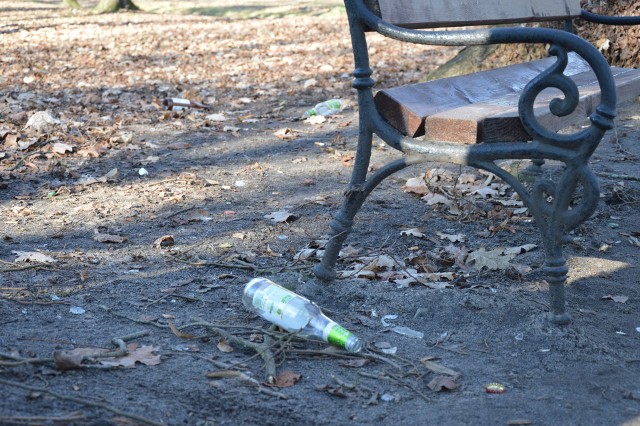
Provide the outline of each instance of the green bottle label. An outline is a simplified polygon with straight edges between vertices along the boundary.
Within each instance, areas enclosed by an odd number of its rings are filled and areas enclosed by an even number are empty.
[[[327,339],[328,343],[329,343],[342,348],[345,348],[346,343],[348,338],[353,334],[338,324],[334,324],[331,328],[328,334]]]
[[[274,286],[255,293],[253,300],[253,305],[260,310],[265,318],[272,322],[277,318],[280,319],[287,304],[293,297],[292,293],[285,289]]]

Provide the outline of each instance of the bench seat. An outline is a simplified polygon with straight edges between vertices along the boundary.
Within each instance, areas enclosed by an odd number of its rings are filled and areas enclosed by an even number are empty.
[[[385,120],[406,136],[415,137],[423,136],[426,141],[443,141],[470,144],[485,142],[504,142],[527,141],[531,139],[520,122],[518,111],[518,102],[521,91],[529,81],[551,65],[556,58],[546,58],[540,60],[459,76],[387,89],[377,92],[374,99],[379,112]],[[570,76],[580,91],[579,107],[568,117],[556,117],[548,110],[549,100],[562,95],[558,89],[547,89],[537,99],[535,110],[539,121],[548,128],[556,131],[581,120],[593,113],[599,101],[600,89],[595,76],[588,64],[577,55],[570,53],[565,75]],[[640,95],[640,70],[611,67],[616,84],[618,104]]]

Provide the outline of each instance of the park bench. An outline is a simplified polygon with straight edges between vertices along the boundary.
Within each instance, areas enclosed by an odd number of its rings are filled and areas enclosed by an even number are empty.
[[[354,223],[355,216],[372,190],[388,176],[409,166],[429,161],[468,165],[491,172],[507,183],[518,193],[539,227],[545,250],[544,274],[549,286],[551,303],[549,317],[556,324],[566,324],[571,320],[565,308],[564,288],[568,269],[562,250],[570,231],[588,219],[598,206],[599,192],[597,179],[588,166],[589,159],[607,130],[613,129],[617,103],[640,95],[640,70],[610,67],[600,52],[590,43],[572,33],[572,20],[578,18],[597,23],[627,25],[640,24],[639,17],[606,17],[581,9],[580,0],[470,0],[427,1],[422,0],[345,0],[349,22],[355,66],[353,86],[357,91],[359,111],[359,138],[352,176],[342,205],[331,224],[332,235],[314,272],[322,282],[335,280],[335,265],[344,242]],[[401,41],[427,45],[460,46],[517,43],[538,43],[549,46],[549,58],[481,72],[400,87],[380,89],[374,96],[367,40],[370,31]],[[374,134],[405,155],[369,174],[368,170]],[[532,160],[531,172],[537,176],[534,184],[526,184],[499,166],[497,160]],[[549,178],[542,168],[550,159],[564,164],[560,177]],[[565,30],[519,25],[525,22],[564,21]],[[571,132],[565,131],[569,126],[583,122],[588,118],[588,125]]]

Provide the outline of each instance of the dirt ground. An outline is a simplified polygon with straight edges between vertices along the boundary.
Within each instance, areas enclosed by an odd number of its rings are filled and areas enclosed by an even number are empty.
[[[544,322],[549,300],[540,271],[543,259],[536,227],[510,190],[490,176],[471,169],[431,164],[406,170],[382,183],[362,211],[338,269],[350,272],[318,294],[311,271],[350,174],[357,133],[357,115],[350,86],[351,60],[345,18],[335,4],[260,15],[248,20],[228,16],[134,13],[96,16],[70,12],[51,2],[3,2],[0,12],[0,310],[0,425],[183,425],[252,424],[283,425],[393,424],[640,425],[640,292],[637,267],[640,250],[640,187],[636,168],[640,157],[640,104],[637,100],[621,107],[616,129],[600,145],[591,163],[601,182],[602,201],[593,217],[575,231],[565,251],[570,267],[567,295],[572,324],[560,328]],[[241,305],[243,284],[259,275],[313,296],[327,314],[367,342],[362,354],[352,355],[278,332]],[[382,84],[409,83],[455,54],[455,50],[401,48],[374,37],[376,78]],[[299,119],[315,103],[335,97],[345,99],[346,109],[322,123]],[[209,110],[163,111],[162,98],[184,97],[211,105]],[[378,141],[373,168],[398,155]],[[265,353],[275,356],[276,384],[267,383]],[[504,385],[504,393],[486,393],[489,383]],[[51,122],[29,120],[37,113]],[[127,345],[128,356],[113,352]]]

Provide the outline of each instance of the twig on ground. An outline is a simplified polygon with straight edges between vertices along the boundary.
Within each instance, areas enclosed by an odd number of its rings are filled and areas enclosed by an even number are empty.
[[[86,415],[78,410],[74,412],[60,416],[0,416],[0,424],[26,425],[59,424],[61,425],[66,424],[71,424],[71,422],[82,421],[86,421],[87,419]]]
[[[133,414],[118,409],[107,403],[90,401],[89,400],[73,396],[63,394],[44,388],[27,385],[3,379],[0,378],[0,384],[19,388],[33,392],[45,393],[49,395],[62,400],[74,402],[86,406],[100,408],[121,416],[146,424],[160,426],[164,426],[164,424]]]
[[[203,358],[215,365],[216,367],[229,370],[246,369],[246,365],[245,367],[244,364],[240,363],[229,364],[224,362],[213,359],[210,357],[206,357],[208,358]]]
[[[206,377],[219,379],[222,378],[237,378],[250,384],[255,386],[259,392],[282,399],[288,399],[288,396],[280,392],[275,391],[263,385],[255,379],[242,372],[228,370],[224,371],[208,373]]]
[[[596,173],[597,176],[612,179],[623,180],[640,181],[640,177],[638,176],[634,176],[622,174],[618,174],[606,172],[600,172]]]
[[[470,355],[469,353],[459,349],[455,348],[447,347],[443,346],[439,343],[435,345],[434,346],[434,347],[442,349],[458,354],[467,356]]]
[[[322,350],[316,350],[302,349],[292,348],[287,352],[294,354],[303,355],[307,355],[315,357],[337,358],[346,359],[352,359],[363,358],[359,353],[355,354],[344,352],[329,352]]]
[[[36,157],[42,154],[44,154],[44,151],[38,150],[39,151],[31,152],[21,157],[13,166],[6,170],[10,172],[11,172],[17,169],[21,164],[25,162],[27,158],[34,157]],[[50,142],[46,141],[44,143],[42,142],[37,143],[35,146],[43,146]]]
[[[314,266],[312,265],[290,265],[267,267],[261,268],[255,265],[235,259],[232,263],[204,261],[187,261],[176,259],[171,259],[175,262],[181,263],[196,267],[217,267],[235,269],[243,269],[252,271],[256,273],[266,273],[288,271],[294,271],[310,269]]]
[[[112,338],[111,343],[119,349],[109,352],[101,353],[90,355],[83,357],[83,362],[85,359],[106,358],[115,358],[122,357],[128,355],[128,351],[127,349],[126,342],[142,337],[148,336],[151,333],[147,330],[142,330],[142,331],[121,337]]]
[[[164,295],[157,299],[150,302],[146,305],[144,307],[145,309],[168,298],[173,297],[182,299],[187,301],[188,302],[194,302],[211,303],[203,299],[194,297],[181,295],[173,293],[169,293]]]
[[[266,379],[268,383],[273,383],[275,379],[276,373],[275,357],[272,349],[275,345],[269,335],[265,334],[264,339],[262,343],[255,343],[236,336],[221,328],[214,324],[208,323],[204,321],[197,321],[187,325],[190,327],[197,326],[204,327],[231,345],[237,348],[251,350],[256,352],[256,356],[261,356],[265,364]],[[187,328],[186,326],[178,327],[179,330]],[[279,339],[276,343],[280,341]]]
[[[186,208],[172,213],[164,217],[164,220],[166,220],[187,212],[194,210],[200,207],[195,206],[191,206],[193,207]]]
[[[32,264],[28,265],[25,265],[12,268],[0,269],[0,272],[13,272],[26,270],[30,269],[34,269],[46,271],[54,271],[58,270],[58,269],[50,267],[46,267],[45,264]],[[3,262],[6,263],[8,262]]]
[[[351,359],[365,358],[370,360],[379,361],[387,364],[398,370],[403,370],[400,365],[388,358],[371,352],[360,352],[356,353],[342,352],[330,352],[319,350],[306,350],[293,348],[288,351],[291,353],[305,355],[310,355],[332,357],[336,358]]]
[[[254,271],[258,271],[258,267],[254,265],[245,262],[239,263],[234,262],[230,263],[217,262],[203,261],[187,261],[176,259],[171,259],[175,262],[186,264],[191,266],[200,267],[205,267],[209,266],[225,268],[238,269],[245,269]]]
[[[109,352],[100,353],[85,355],[79,363],[80,364],[86,360],[90,360],[100,358],[116,358],[128,355],[128,351],[125,342],[149,335],[149,330],[144,330],[142,331],[121,337],[112,338],[111,342],[117,349],[113,351]],[[24,358],[10,354],[0,353],[0,357],[11,361],[0,361],[0,366],[11,367],[28,364],[41,364],[56,363],[55,358]]]
[[[69,305],[70,303],[71,302],[64,301],[36,300],[30,301],[26,300],[10,299],[3,299],[16,303],[26,305]]]
[[[149,307],[166,299],[171,296],[169,295],[171,294],[165,294],[159,298],[150,302],[144,306],[145,309],[149,308]]]
[[[160,328],[169,328],[168,324],[162,324],[157,322],[153,320],[144,320],[132,318],[124,314],[118,312],[104,305],[98,306],[105,311],[113,315],[139,324],[150,325]]]
[[[375,374],[362,371],[359,371],[359,375],[370,378],[389,381],[395,384],[403,386],[413,391],[422,398],[426,401],[430,401],[430,398],[419,390],[415,388],[412,384],[406,383],[405,381],[393,376],[384,373],[380,373]]]
[[[11,367],[28,364],[45,364],[53,362],[53,358],[24,358],[10,354],[4,353],[0,353],[0,359],[5,359],[10,361],[0,361],[0,366]]]

